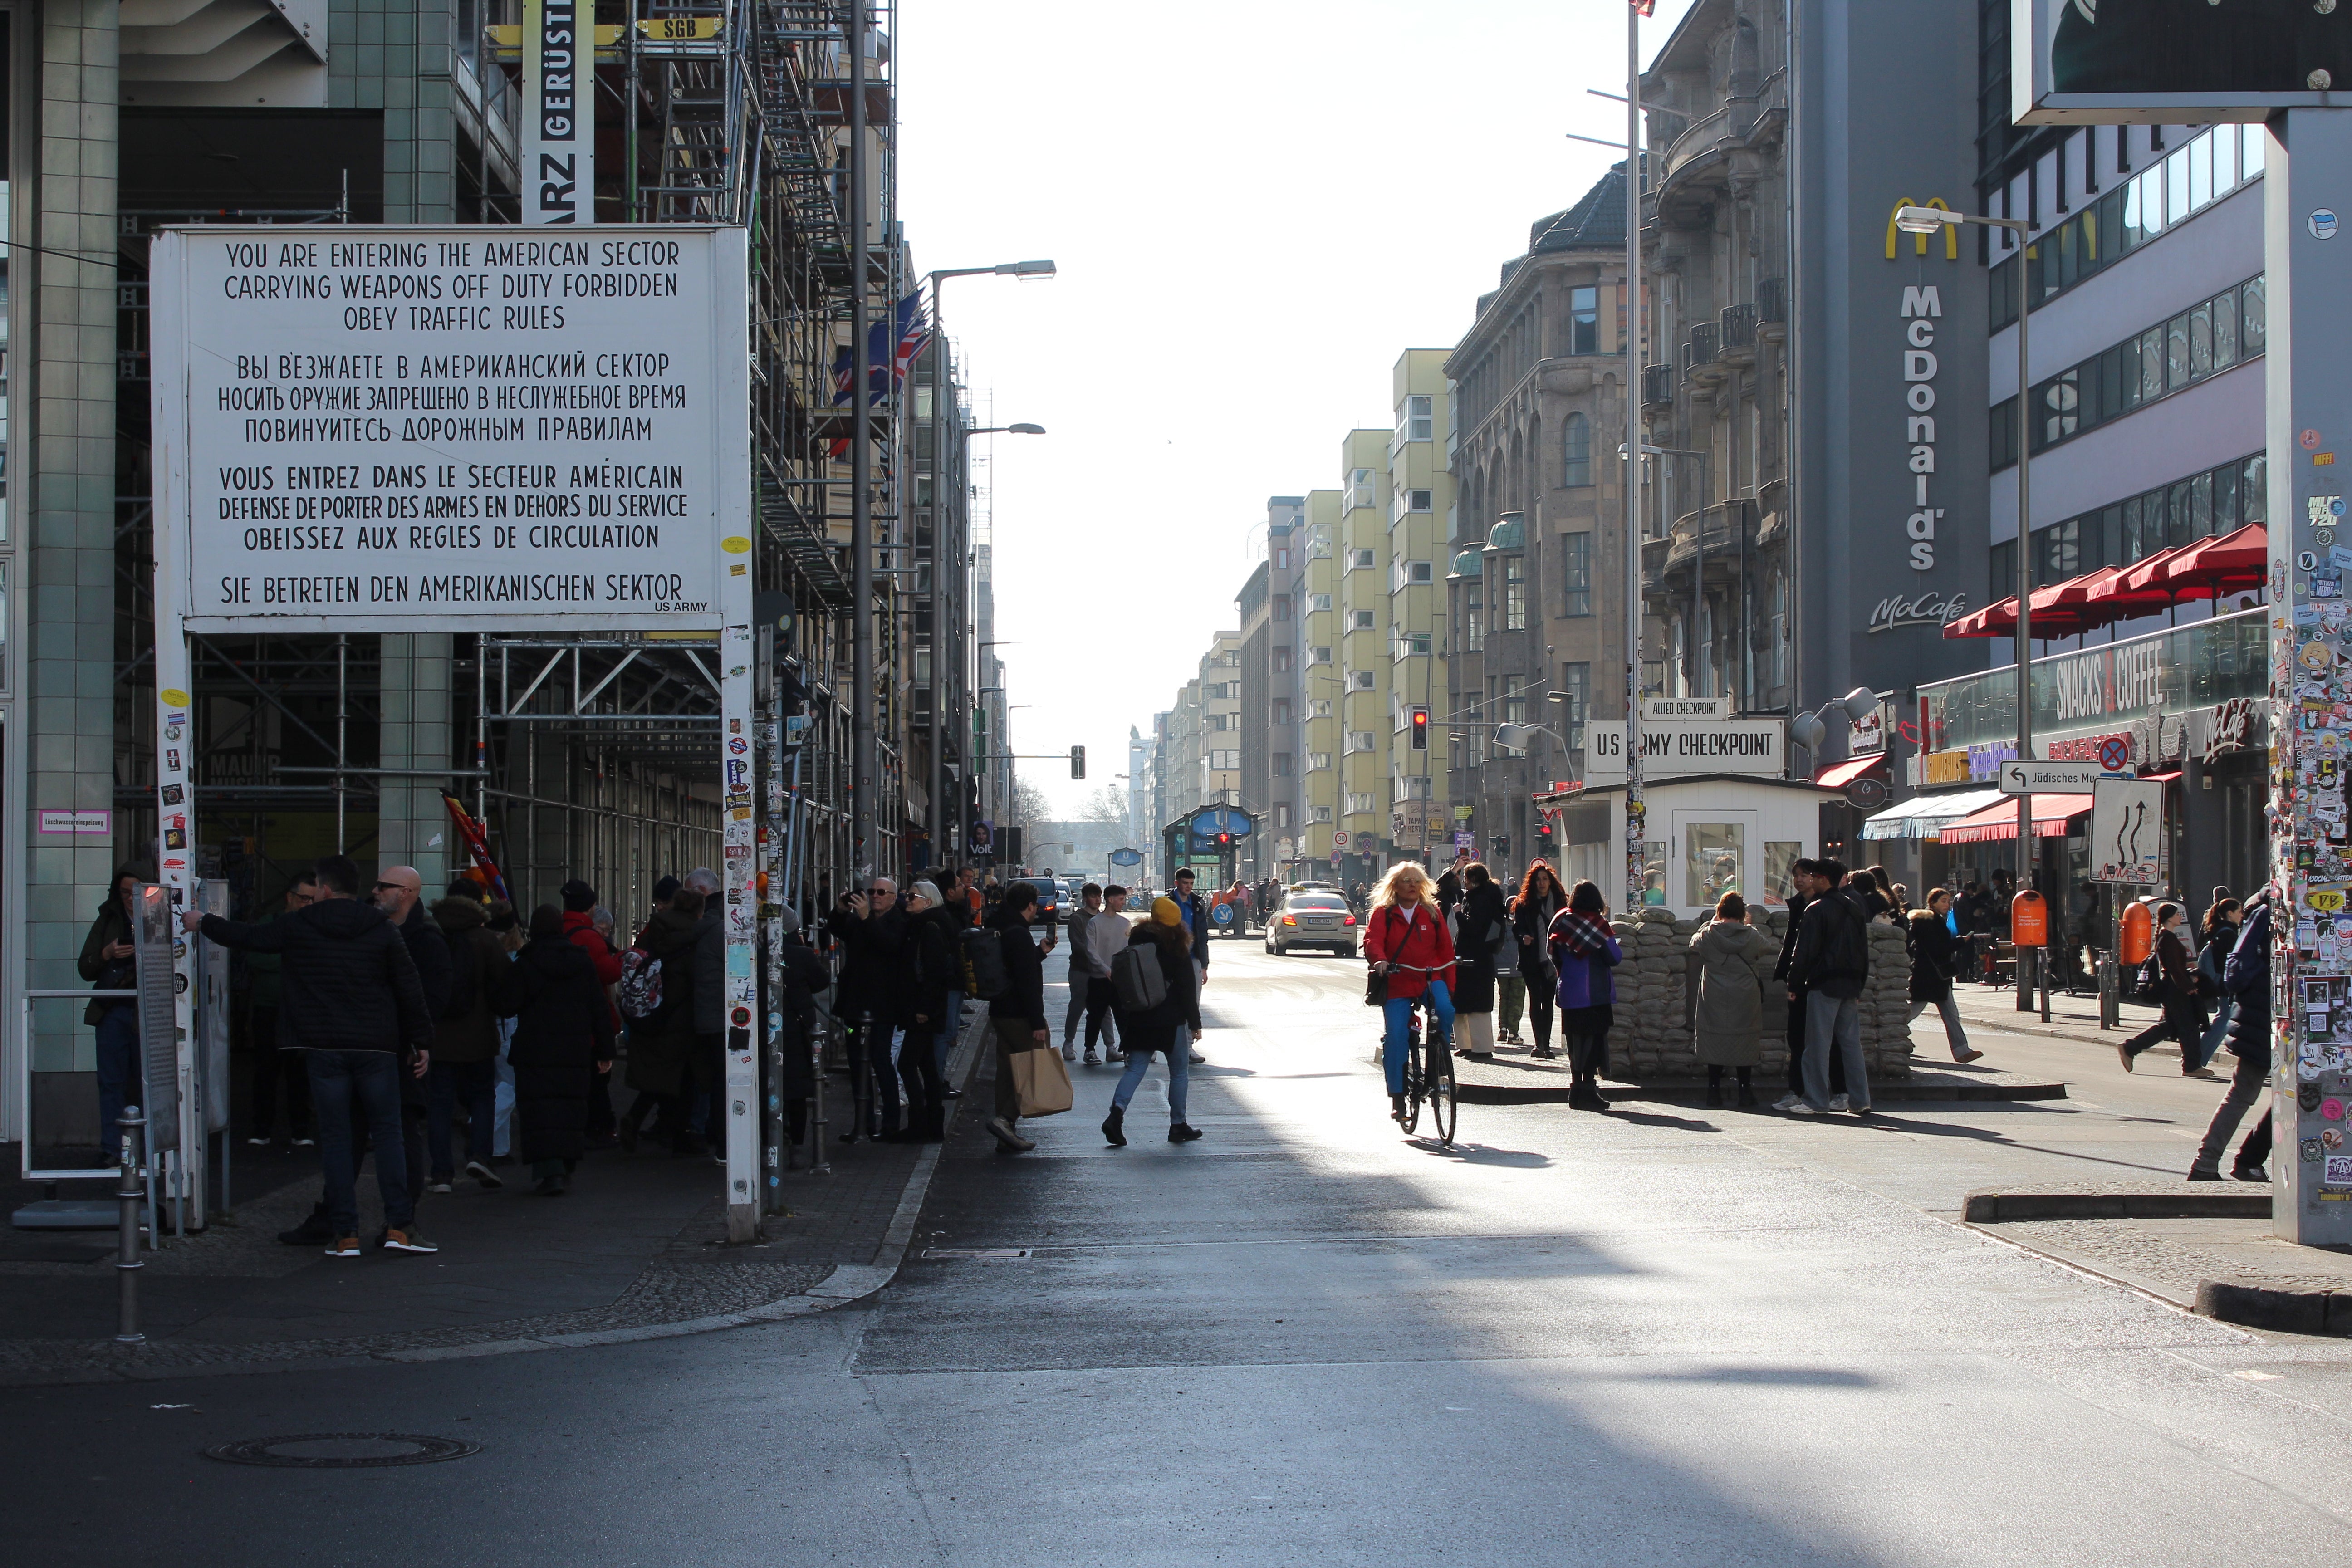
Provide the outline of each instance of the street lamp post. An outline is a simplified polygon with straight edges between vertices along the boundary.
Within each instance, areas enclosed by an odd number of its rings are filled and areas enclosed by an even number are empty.
[[[948,639],[947,550],[947,510],[943,503],[949,482],[949,467],[943,447],[943,411],[948,394],[949,356],[941,307],[942,284],[947,278],[981,275],[1012,276],[1024,280],[1055,277],[1056,269],[1053,260],[1036,259],[978,268],[938,269],[928,274],[931,293],[932,371],[929,413],[931,492],[929,509],[932,539],[931,631],[933,696],[929,733],[930,824],[934,855],[943,866],[950,820],[945,797],[942,681]],[[1037,426],[1008,426],[1018,433],[1044,433]],[[951,558],[961,564],[965,552],[959,544]],[[961,466],[959,461],[956,482],[961,490]]]
[[[2032,226],[2026,221],[1957,213],[1936,207],[1906,206],[1897,210],[1895,223],[1902,232],[1925,236],[1941,232],[1948,225],[1972,224],[2006,230],[2017,237],[2017,392],[2016,616],[2015,635],[2017,757],[2020,762],[2032,761],[2031,650],[2031,515],[2030,501],[2031,379],[2029,352],[2029,272],[2025,249]],[[2019,795],[2017,864],[2020,893],[2034,891],[2038,842],[2032,831],[2032,794]],[[2016,1010],[2027,1011],[2032,1008],[2032,988],[2027,978],[2023,949],[2019,948],[2016,984]],[[2039,952],[2032,965],[2043,989],[2042,1011],[2047,1016],[2046,982]]]

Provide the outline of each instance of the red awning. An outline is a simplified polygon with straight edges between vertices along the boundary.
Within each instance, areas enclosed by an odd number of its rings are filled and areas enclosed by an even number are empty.
[[[2014,633],[2016,600],[2013,595],[1947,623],[1942,629],[1946,638],[1988,638]]]
[[[2125,584],[2137,566],[2108,567],[2088,575],[2084,598],[2084,610],[2095,617],[2093,624],[2105,624],[2158,613],[2169,607],[2175,597],[2156,588],[2134,589]]]
[[[1882,752],[1833,764],[1824,770],[1814,782],[1823,788],[1841,789],[1885,763],[1885,754]]]
[[[2229,534],[2200,540],[2173,552],[2166,564],[2163,585],[2179,599],[2203,600],[2263,587],[2268,576],[2269,558],[2266,532],[2261,524],[2249,524]]]
[[[1995,804],[1941,828],[1938,840],[1946,845],[1991,841],[2014,841],[2017,836],[2018,798]],[[2072,819],[2092,810],[2093,797],[2088,795],[2036,794],[2031,796],[2036,837],[2063,837]]]
[[[2126,589],[2135,593],[2151,591],[2168,595],[2168,602],[2178,595],[2168,593],[2167,581],[2169,566],[2184,547],[2175,547],[2154,552],[2126,569],[2120,580]]]

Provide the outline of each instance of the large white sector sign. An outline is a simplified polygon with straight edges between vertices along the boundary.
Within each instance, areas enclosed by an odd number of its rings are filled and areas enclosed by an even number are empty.
[[[751,527],[745,236],[740,227],[576,227],[556,235],[507,227],[354,226],[168,230],[155,240],[151,264],[156,461],[165,599],[179,597],[188,630],[383,631],[571,626],[616,631],[719,626],[723,574],[748,573]]]

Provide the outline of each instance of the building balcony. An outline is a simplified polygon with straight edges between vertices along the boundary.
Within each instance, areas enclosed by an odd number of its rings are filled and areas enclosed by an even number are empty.
[[[1757,339],[1759,307],[1755,302],[1726,307],[1720,314],[1718,330],[1722,358],[1727,363],[1742,365],[1753,363]]]
[[[1777,343],[1786,339],[1789,318],[1788,285],[1786,279],[1773,278],[1761,280],[1757,287],[1758,336],[1763,342]]]
[[[1643,373],[1643,402],[1645,407],[1670,406],[1674,400],[1675,367],[1671,364],[1661,363],[1645,366]]]

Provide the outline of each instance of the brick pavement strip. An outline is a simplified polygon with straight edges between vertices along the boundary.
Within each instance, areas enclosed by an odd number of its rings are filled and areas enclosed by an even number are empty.
[[[299,1181],[245,1205],[232,1222],[147,1256],[142,1314],[158,1324],[138,1347],[110,1343],[115,1275],[110,1261],[0,1261],[0,1298],[80,1284],[47,1314],[74,1318],[88,1338],[58,1333],[0,1339],[0,1386],[295,1369],[375,1361],[429,1362],[667,1338],[827,1310],[870,1296],[893,1278],[937,1163],[940,1146],[861,1143],[831,1150],[833,1175],[792,1177],[785,1215],[768,1219],[764,1241],[743,1248],[724,1246],[724,1202],[688,1177],[711,1169],[698,1162],[593,1160],[572,1199],[545,1218],[581,1213],[583,1222],[562,1240],[486,1232],[491,1214],[511,1219],[511,1190],[467,1211],[455,1197],[428,1200],[446,1215],[466,1215],[464,1252],[332,1263],[273,1238],[308,1213],[316,1184]],[[247,1289],[201,1316],[165,1329],[174,1279]],[[987,1030],[984,1014],[970,1021],[950,1060],[950,1081],[968,1081]],[[267,1338],[287,1318],[308,1323],[404,1321],[411,1326]],[[41,1304],[20,1300],[10,1321],[42,1313]],[[650,1199],[623,1173],[649,1171]],[[368,1268],[363,1296],[349,1290],[358,1268]],[[515,1310],[554,1297],[561,1310]],[[450,1239],[443,1218],[433,1218],[435,1238]]]

